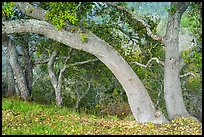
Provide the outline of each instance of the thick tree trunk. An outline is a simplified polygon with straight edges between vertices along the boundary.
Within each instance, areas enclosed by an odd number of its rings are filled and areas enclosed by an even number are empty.
[[[10,63],[16,77],[16,80],[18,84],[19,89],[21,93],[21,97],[25,100],[28,100],[29,98],[29,94],[25,78],[21,68],[18,63],[17,54],[16,48],[15,47],[11,40],[11,39],[8,38],[8,50],[10,51],[9,53],[10,59]]]
[[[164,77],[164,94],[168,116],[170,120],[174,119],[180,116],[185,117],[190,117],[189,113],[187,111],[184,103],[181,89],[181,85],[179,71],[179,38],[180,20],[183,13],[189,5],[185,3],[174,3],[170,5],[176,7],[176,9],[175,13],[170,12],[168,16],[168,22],[165,36],[164,36],[162,41],[165,46],[165,56]]]
[[[43,21],[36,20],[30,19],[32,20],[25,20],[15,21],[3,22],[2,29],[2,34],[29,32],[39,34],[54,40],[60,42],[73,48],[85,51],[90,53],[94,55],[106,65],[112,72],[116,77],[121,84],[127,94],[130,107],[136,120],[141,123],[147,122],[160,123],[164,123],[168,122],[162,114],[162,113],[157,112],[149,95],[144,86],[140,80],[132,69],[124,59],[120,56],[116,50],[115,50],[108,44],[90,32],[86,33],[88,39],[86,43],[82,42],[79,32],[72,33],[68,31],[58,30],[53,26],[48,23]]]

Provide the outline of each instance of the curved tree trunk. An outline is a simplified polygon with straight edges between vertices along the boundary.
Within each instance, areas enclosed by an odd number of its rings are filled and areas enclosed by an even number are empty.
[[[141,123],[147,122],[160,123],[164,123],[168,122],[162,114],[157,112],[149,95],[144,86],[140,80],[132,69],[128,64],[118,53],[118,52],[105,42],[90,32],[86,33],[88,39],[86,43],[82,43],[79,32],[72,33],[68,31],[61,30],[57,30],[54,26],[44,21],[35,20],[31,18],[30,20],[8,21],[3,21],[2,30],[2,34],[18,33],[27,32],[39,34],[54,40],[60,42],[73,48],[85,51],[90,53],[94,55],[106,65],[112,72],[116,77],[121,84],[127,94],[130,107],[136,120]]]
[[[170,7],[174,6],[177,10],[173,12],[169,12],[166,33],[164,36],[162,41],[165,46],[165,56],[164,77],[164,94],[168,115],[169,119],[171,120],[176,118],[180,116],[185,117],[190,117],[190,115],[187,111],[184,103],[181,89],[181,85],[179,71],[179,40],[180,20],[182,15],[188,6],[188,3],[185,3],[182,2],[178,3],[172,3]]]

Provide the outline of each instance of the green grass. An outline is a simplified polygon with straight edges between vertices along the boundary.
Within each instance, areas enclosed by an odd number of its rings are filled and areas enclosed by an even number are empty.
[[[148,124],[140,124],[133,120],[128,120],[128,118],[123,120],[118,119],[114,116],[99,117],[83,113],[78,113],[74,110],[66,108],[49,105],[43,105],[32,102],[26,102],[19,99],[13,98],[2,98],[2,134],[5,135],[55,135],[59,134],[60,135],[97,134],[107,134],[105,135],[121,134],[125,135],[130,134],[142,135],[167,134],[182,134],[195,135],[193,134],[202,135],[202,124],[198,122],[188,119],[176,119],[170,124],[155,125],[150,123]]]

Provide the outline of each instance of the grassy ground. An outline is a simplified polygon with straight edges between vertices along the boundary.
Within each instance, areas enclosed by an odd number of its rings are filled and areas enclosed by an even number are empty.
[[[25,102],[18,99],[10,98],[2,98],[2,135],[42,135],[54,135],[58,134],[62,135],[91,134],[103,134],[110,135],[117,134],[128,135],[126,134],[146,135],[175,134],[179,135],[183,134],[192,135],[202,135],[202,124],[198,122],[192,120],[186,119],[177,119],[173,121],[169,124],[155,125],[151,123],[145,124],[140,124],[133,120],[123,119],[125,120],[120,120],[116,117],[112,116],[107,117],[96,117],[96,116],[83,113],[78,113],[73,110],[66,108],[61,108],[53,106],[43,105],[32,102]]]

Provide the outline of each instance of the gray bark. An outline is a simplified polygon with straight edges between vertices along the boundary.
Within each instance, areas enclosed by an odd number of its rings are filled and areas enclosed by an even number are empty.
[[[143,84],[142,84],[140,80],[132,69],[128,64],[119,54],[116,50],[115,50],[108,44],[90,32],[87,32],[86,34],[89,40],[85,43],[82,42],[79,32],[72,33],[67,31],[62,30],[58,30],[53,26],[46,22],[32,19],[28,20],[10,21],[3,21],[2,30],[2,34],[29,32],[39,34],[54,40],[60,42],[73,48],[85,51],[94,55],[108,67],[116,77],[126,92],[128,99],[130,107],[136,120],[141,123],[148,122],[159,123],[163,123],[168,122],[162,114],[158,115],[158,113],[155,108],[151,99]]]
[[[45,20],[45,18],[46,10],[40,9],[42,8],[35,7],[30,4],[27,2],[15,2],[15,6],[21,10],[21,12],[28,16],[34,16],[34,18],[36,18],[40,20]]]
[[[166,46],[165,70],[165,76],[164,81],[165,85],[165,97],[167,108],[167,110],[169,114],[170,119],[173,119],[180,115],[181,116],[185,117],[189,117],[188,111],[187,113],[184,103],[181,91],[181,86],[179,76],[178,63],[179,65],[179,57],[178,50],[179,52],[178,43],[178,39],[180,24],[180,19],[183,13],[187,8],[189,4],[190,3],[184,2],[175,2],[177,3],[172,3],[170,8],[169,11],[168,23],[165,36],[162,38],[157,36],[152,33],[148,24],[146,23],[141,19],[136,16],[131,12],[125,8],[112,3],[108,3],[108,4],[113,6],[118,9],[125,12],[130,15],[137,23],[138,21],[143,24],[147,31],[147,33],[151,38],[155,40],[160,41]],[[180,70],[182,67],[181,65]],[[137,25],[136,22],[135,25]]]
[[[16,81],[17,81],[21,96],[24,100],[29,100],[29,94],[25,78],[22,70],[18,63],[17,54],[16,48],[15,47],[10,38],[8,38],[8,49],[10,52],[9,51],[10,60],[10,64],[13,70],[16,77]]]
[[[187,111],[184,103],[181,89],[181,85],[179,73],[180,69],[179,68],[179,38],[180,20],[183,13],[186,9],[188,7],[188,3],[172,3],[171,6],[175,6],[176,10],[175,13],[169,13],[168,17],[168,21],[166,31],[166,33],[163,38],[162,41],[165,46],[165,56],[164,77],[164,94],[168,116],[170,120],[174,119],[180,116],[185,117],[190,117],[189,113]]]
[[[19,88],[17,83],[15,83],[15,88],[16,94],[19,98],[21,96]]]
[[[15,94],[15,85],[14,87],[15,83],[15,82],[12,68],[10,64],[9,53],[10,52],[7,47],[6,54],[6,74],[7,84],[7,88],[6,95],[9,96],[14,96]]]
[[[29,47],[28,42],[27,43],[25,39],[24,38],[25,45],[22,45],[23,55],[24,65],[24,69],[25,67],[24,73],[27,85],[29,93],[30,97],[31,96],[32,90],[33,74],[32,70],[33,70],[32,64],[29,51]]]
[[[55,49],[55,52],[54,50],[50,57],[50,59],[48,63],[48,71],[50,78],[52,84],[54,88],[56,97],[56,105],[58,106],[62,106],[63,102],[62,100],[61,89],[60,91],[61,85],[61,81],[58,81],[54,72],[54,68],[53,67],[55,60],[56,57],[58,53]]]
[[[54,72],[54,68],[53,67],[56,57],[58,53],[55,49],[50,57],[48,64],[48,71],[51,81],[52,84],[54,88],[56,97],[56,105],[61,106],[63,105],[62,95],[61,90],[63,78],[63,74],[67,67],[66,64],[67,60],[68,61],[70,57],[69,55],[66,59],[63,67],[60,71],[60,73],[58,79],[57,78]],[[71,49],[68,54],[70,54],[70,53],[72,49]]]

